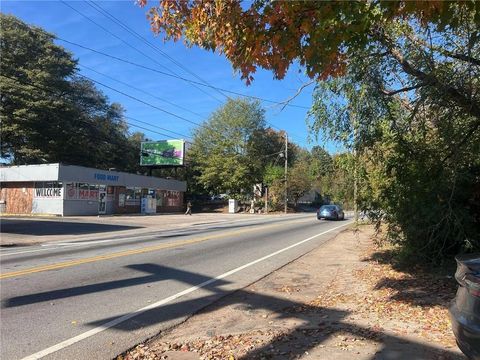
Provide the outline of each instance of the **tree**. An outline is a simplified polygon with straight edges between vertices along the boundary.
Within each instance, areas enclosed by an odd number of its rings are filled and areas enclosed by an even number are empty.
[[[195,130],[189,157],[198,173],[197,178],[204,188],[213,193],[228,193],[235,197],[244,194],[250,194],[253,184],[261,182],[263,174],[262,170],[263,160],[261,150],[265,148],[263,143],[266,132],[265,126],[264,111],[258,102],[239,99],[230,99],[220,108],[213,113],[207,121]]]
[[[59,133],[63,116],[56,116],[65,112],[65,104],[64,97],[70,89],[70,82],[66,79],[75,73],[76,63],[68,52],[53,43],[53,36],[38,28],[31,27],[12,16],[0,14],[1,32],[0,48],[2,52],[0,89],[1,93],[1,105],[0,112],[2,128],[2,135],[1,156],[5,158],[12,158],[18,163],[47,160],[47,153],[41,149],[45,143],[45,135],[50,134],[48,138],[59,138]]]
[[[149,8],[148,17],[154,33],[163,33],[166,39],[178,40],[182,38],[188,46],[197,45],[206,49],[222,52],[248,83],[253,80],[253,74],[258,67],[272,70],[277,78],[282,79],[290,66],[295,60],[305,67],[308,76],[319,80],[343,75],[352,59],[365,52],[372,57],[381,57],[392,66],[402,70],[408,83],[402,89],[426,87],[432,88],[478,117],[480,110],[478,99],[473,102],[455,86],[439,75],[434,66],[416,66],[406,55],[395,25],[406,26],[412,42],[426,55],[425,60],[434,61],[436,57],[461,60],[467,64],[479,64],[480,60],[469,52],[459,52],[454,42],[443,43],[416,36],[416,30],[441,33],[446,36],[467,21],[473,24],[480,24],[480,3],[473,1],[456,2],[442,1],[338,1],[324,2],[255,0],[247,7],[238,1],[220,1],[210,0],[198,2],[189,2],[181,0],[161,0],[160,5]],[[478,34],[470,38],[472,48],[478,44]],[[148,0],[140,0],[140,5],[146,6]],[[395,94],[398,90],[388,92]]]
[[[0,66],[0,89],[1,95],[0,114],[2,137],[1,148],[1,157],[15,164],[24,164],[54,162],[61,162],[103,168],[116,168],[120,170],[131,170],[138,169],[139,144],[136,140],[137,135],[130,138],[128,126],[123,118],[124,110],[120,104],[110,103],[107,97],[95,87],[92,82],[79,75],[76,68],[77,64],[70,53],[53,42],[54,36],[37,27],[29,26],[13,16],[0,14],[1,30],[0,48],[2,55]]]
[[[309,164],[305,161],[299,160],[291,167],[288,176],[288,200],[292,202],[294,206],[297,206],[298,200],[312,189],[313,180],[310,175]]]
[[[401,246],[403,253],[412,257],[439,263],[459,252],[480,250],[479,225],[478,187],[480,176],[480,142],[469,130],[476,120],[461,107],[451,102],[449,107],[445,107],[445,100],[437,92],[424,89],[413,89],[407,99],[385,94],[379,85],[381,64],[372,62],[367,66],[360,57],[345,76],[328,82],[321,82],[317,85],[311,115],[316,129],[344,143],[346,147],[358,152],[357,166],[359,170],[360,188],[359,194],[360,204],[374,219],[386,221],[388,238]],[[441,67],[443,76],[458,85],[465,83],[465,90],[478,88],[478,80],[468,77],[476,71],[466,72],[463,64],[457,60]],[[352,136],[355,128],[356,136]]]
[[[263,179],[263,184],[268,187],[268,198],[269,206],[270,210],[280,210],[281,205],[284,204],[284,181],[285,177],[284,168],[285,167],[277,165],[276,160],[275,162],[267,165],[264,172]]]
[[[456,62],[462,64],[468,79],[478,79],[480,37],[477,32],[480,21],[480,2],[472,1],[457,2],[443,1],[344,1],[322,2],[279,1],[273,2],[261,0],[252,1],[249,7],[242,6],[238,1],[216,1],[188,2],[180,0],[161,0],[160,5],[149,8],[148,17],[154,33],[163,33],[165,39],[178,40],[182,37],[188,46],[197,45],[206,49],[222,52],[248,83],[253,80],[253,74],[258,67],[272,70],[277,78],[283,78],[290,65],[295,61],[304,66],[308,76],[317,80],[323,80],[344,75],[348,67],[358,65],[354,60],[363,57],[364,63],[375,62],[379,64],[380,71],[377,86],[385,95],[392,96],[418,89],[434,92],[447,106],[454,105],[474,119],[466,131],[465,137],[470,138],[480,128],[480,95],[475,90],[475,82],[466,81],[458,83],[445,76],[449,63]],[[147,0],[141,0],[140,5],[146,6]]]
[[[163,34],[166,39],[183,39],[189,47],[195,45],[223,53],[247,83],[251,82],[258,66],[272,71],[281,80],[292,62],[299,62],[316,84],[314,102],[310,115],[312,131],[341,142],[348,151],[343,162],[333,165],[337,170],[348,164],[353,153],[357,154],[354,163],[361,177],[360,195],[365,206],[389,222],[391,237],[412,254],[437,262],[459,251],[471,251],[480,248],[478,192],[480,143],[478,133],[480,126],[480,1],[350,1],[316,2],[255,0],[248,5],[235,1],[218,1],[186,2],[178,0],[164,0],[149,10],[149,19],[154,32]],[[416,215],[417,208],[424,216]]]

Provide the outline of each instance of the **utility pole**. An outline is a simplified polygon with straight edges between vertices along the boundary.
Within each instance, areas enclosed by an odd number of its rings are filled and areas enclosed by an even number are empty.
[[[287,198],[288,192],[287,176],[288,168],[288,135],[286,131],[285,132],[285,176],[285,180],[284,178],[285,184],[285,207],[284,211],[286,215],[287,214],[288,200],[288,196]]]

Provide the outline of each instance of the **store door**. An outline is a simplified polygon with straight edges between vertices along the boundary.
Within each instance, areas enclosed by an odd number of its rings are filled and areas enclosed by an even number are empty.
[[[106,204],[107,190],[105,185],[100,185],[99,190],[99,201],[98,214],[106,214]]]

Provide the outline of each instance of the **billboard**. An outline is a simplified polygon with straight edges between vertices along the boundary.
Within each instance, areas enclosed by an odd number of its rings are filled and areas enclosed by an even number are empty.
[[[185,144],[184,140],[162,140],[164,141],[148,142],[142,142],[141,145],[140,166],[183,166],[184,162]]]

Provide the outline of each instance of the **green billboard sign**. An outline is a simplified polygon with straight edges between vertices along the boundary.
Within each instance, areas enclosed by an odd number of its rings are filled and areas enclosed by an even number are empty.
[[[140,166],[184,166],[184,160],[185,144],[184,140],[162,140],[164,141],[150,142],[142,142],[141,145]]]

